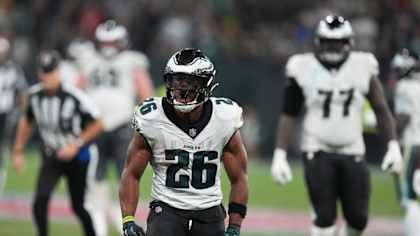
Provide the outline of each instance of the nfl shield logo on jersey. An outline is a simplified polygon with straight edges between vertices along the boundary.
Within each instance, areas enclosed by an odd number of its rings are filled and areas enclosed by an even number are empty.
[[[190,128],[189,130],[189,134],[191,137],[195,137],[197,134],[197,130],[194,128]]]

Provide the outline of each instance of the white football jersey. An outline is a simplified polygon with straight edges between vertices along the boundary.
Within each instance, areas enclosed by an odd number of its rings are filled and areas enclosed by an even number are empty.
[[[99,107],[103,116],[105,130],[110,131],[129,122],[132,115],[131,111],[135,108],[137,95],[134,77],[135,70],[139,68],[148,68],[149,64],[147,57],[143,54],[132,51],[123,51],[111,59],[106,59],[100,53],[93,54],[89,57],[84,58],[79,63],[82,72],[88,81],[87,88],[87,92]]]
[[[406,114],[410,116],[409,122],[403,133],[401,142],[405,145],[420,145],[420,100],[419,96],[420,88],[420,78],[414,78],[410,79],[404,79],[399,81],[396,88],[395,95],[395,112],[398,114]]]
[[[369,91],[371,78],[378,75],[378,62],[372,54],[363,52],[351,52],[348,58],[338,70],[328,70],[317,60],[313,53],[299,54],[291,57],[286,66],[286,76],[295,78],[297,83],[302,90],[305,100],[306,113],[303,122],[303,131],[302,150],[310,152],[319,151],[335,152],[344,154],[363,155],[365,150],[362,134],[362,114],[365,97]]]
[[[61,79],[62,82],[66,84],[70,84],[72,86],[77,86],[77,80],[78,80],[80,76],[79,71],[75,63],[71,61],[67,60],[62,60],[60,63],[59,67]]]
[[[26,78],[22,69],[19,65],[12,61],[8,61],[0,65],[0,114],[6,114],[11,112],[16,106],[16,97],[24,95],[27,88]]]
[[[151,195],[153,199],[162,201],[176,208],[190,210],[204,209],[221,204],[222,196],[220,177],[221,171],[221,160],[224,148],[234,134],[243,124],[241,107],[231,100],[226,98],[210,98],[212,110],[209,114],[209,123],[199,132],[193,128],[189,129],[188,134],[169,119],[162,106],[163,98],[148,99],[140,106],[136,107],[132,122],[133,126],[147,141],[151,148],[153,156],[151,163],[154,172]]]

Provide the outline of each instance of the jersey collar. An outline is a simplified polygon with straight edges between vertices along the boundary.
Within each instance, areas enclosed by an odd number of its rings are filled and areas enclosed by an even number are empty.
[[[173,107],[165,100],[167,99],[162,99],[162,104],[163,110],[167,118],[174,124],[190,137],[194,139],[194,138],[198,136],[200,132],[204,129],[209,122],[211,118],[213,109],[212,103],[210,100],[206,101],[203,105],[203,111],[200,118],[199,118],[197,122],[191,123],[185,121],[181,119],[177,116]]]

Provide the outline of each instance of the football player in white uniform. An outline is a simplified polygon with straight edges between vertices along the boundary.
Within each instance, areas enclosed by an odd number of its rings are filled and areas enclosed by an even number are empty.
[[[352,51],[353,39],[353,32],[350,23],[342,17],[329,15],[325,19],[321,20],[316,30],[315,52],[295,55],[290,58],[286,66],[287,82],[283,112],[279,127],[279,136],[271,167],[272,176],[275,181],[284,184],[292,180],[292,174],[287,159],[287,147],[293,134],[297,116],[305,108],[303,120],[303,132],[301,146],[303,157],[306,184],[314,213],[313,224],[311,228],[311,236],[326,236],[335,235],[336,231],[335,223],[337,212],[337,201],[340,200],[346,225],[341,232],[342,235],[354,236],[361,235],[367,224],[370,187],[368,168],[364,159],[365,148],[362,136],[362,111],[365,98],[369,100],[377,117],[379,127],[388,142],[388,148],[381,167],[397,173],[401,171],[402,160],[394,122],[386,102],[381,84],[378,78],[378,62],[371,53]]]
[[[86,85],[86,81],[80,78],[82,75],[80,71],[82,62],[88,63],[86,62],[93,56],[94,56],[96,51],[94,43],[88,40],[80,38],[74,38],[68,45],[66,49],[66,59],[62,60],[60,64],[61,77],[64,83],[69,84],[73,86],[78,87],[83,89],[84,85]],[[81,84],[84,82],[85,84]]]
[[[10,41],[6,37],[0,36],[0,193],[1,193],[6,182],[7,170],[5,155],[5,151],[9,149],[10,143],[9,141],[12,137],[12,131],[17,122],[18,114],[16,107],[19,107],[22,112],[24,109],[24,105],[26,101],[27,85],[26,79],[22,68],[10,58],[11,45]]]
[[[400,136],[400,141],[403,146],[405,160],[405,166],[404,175],[402,179],[401,189],[402,203],[406,210],[405,222],[406,236],[418,236],[420,232],[420,206],[416,200],[420,193],[420,100],[418,94],[420,90],[420,61],[418,56],[407,49],[403,49],[394,56],[391,65],[399,79],[395,92],[394,105],[397,122],[397,129]]]
[[[154,92],[153,85],[148,70],[149,62],[146,56],[139,52],[135,52],[127,49],[128,43],[128,34],[125,27],[116,23],[115,21],[109,20],[99,25],[96,30],[95,35],[98,45],[98,52],[80,55],[79,64],[84,80],[81,84],[99,107],[103,118],[105,132],[98,138],[99,160],[92,200],[93,206],[93,216],[97,230],[99,236],[107,235],[107,219],[112,219],[114,224],[120,231],[121,217],[118,205],[113,205],[109,198],[110,194],[109,187],[106,181],[107,170],[108,164],[115,163],[117,170],[117,176],[121,175],[126,152],[130,139],[131,130],[129,125],[132,115],[132,111],[138,102],[152,96]]]
[[[120,202],[123,215],[123,230],[125,236],[144,236],[144,231],[133,222],[138,201],[140,180],[149,162],[154,172],[152,184],[150,211],[147,221],[147,236],[173,235],[180,236],[239,236],[241,223],[246,214],[248,194],[247,172],[247,154],[242,142],[239,129],[242,125],[242,109],[232,100],[225,98],[211,97],[213,89],[217,86],[214,81],[215,71],[213,63],[199,50],[187,48],[176,52],[168,61],[164,75],[167,92],[165,97],[147,99],[141,106],[136,108],[132,121],[135,132],[128,150],[128,156],[120,185]],[[223,208],[220,176],[222,161],[231,184],[229,204],[229,225],[225,231],[224,220],[226,214]]]

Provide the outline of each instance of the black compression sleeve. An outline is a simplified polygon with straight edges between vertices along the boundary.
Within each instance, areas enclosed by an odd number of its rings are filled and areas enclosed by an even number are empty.
[[[32,106],[30,103],[28,103],[25,111],[25,115],[27,119],[31,124],[35,118]]]
[[[294,78],[287,78],[286,86],[285,89],[284,94],[284,98],[283,113],[284,113],[293,117],[294,117],[298,116],[303,107],[305,98],[304,97],[303,92],[300,86],[299,86]]]

